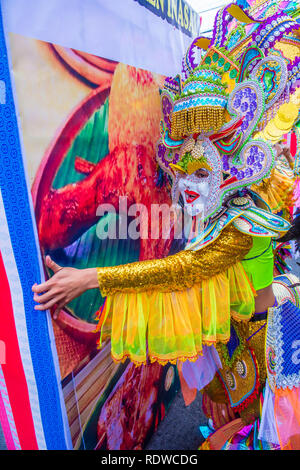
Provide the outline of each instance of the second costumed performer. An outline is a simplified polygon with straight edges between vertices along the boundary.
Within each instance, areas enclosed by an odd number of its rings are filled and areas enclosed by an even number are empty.
[[[167,79],[161,94],[162,113],[161,138],[157,146],[157,161],[172,183],[173,204],[189,214],[194,229],[182,251],[162,259],[136,262],[121,266],[85,269],[61,268],[48,257],[47,264],[55,273],[50,280],[33,288],[38,310],[46,310],[56,304],[58,310],[88,289],[99,288],[106,300],[99,316],[99,348],[104,337],[111,337],[111,355],[116,362],[129,358],[136,366],[156,361],[162,364],[177,363],[184,391],[202,390],[203,408],[212,425],[202,429],[205,439],[201,449],[300,449],[299,395],[300,375],[297,356],[297,335],[300,331],[300,313],[296,288],[289,288],[289,296],[275,295],[273,272],[274,266],[273,243],[290,229],[289,222],[273,213],[263,199],[250,189],[270,176],[277,157],[275,148],[269,142],[255,136],[261,123],[267,123],[268,110],[284,104],[296,120],[298,112],[288,100],[294,90],[288,85],[287,61],[252,43],[244,48],[238,60],[230,55],[229,38],[226,43],[226,24],[220,29],[217,16],[213,39],[197,38],[192,44],[183,61],[183,75]],[[238,6],[233,4],[218,13],[228,18],[255,24]],[[268,72],[275,69],[277,82],[269,89]],[[192,58],[195,47],[200,51],[201,59],[197,65]],[[260,38],[268,21],[259,20]],[[277,42],[283,36],[282,30],[278,29]],[[290,93],[281,101],[287,86]]]

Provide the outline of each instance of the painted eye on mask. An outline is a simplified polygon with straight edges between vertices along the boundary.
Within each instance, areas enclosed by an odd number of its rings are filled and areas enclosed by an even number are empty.
[[[209,171],[205,169],[199,169],[192,174],[198,178],[207,178],[209,175]]]

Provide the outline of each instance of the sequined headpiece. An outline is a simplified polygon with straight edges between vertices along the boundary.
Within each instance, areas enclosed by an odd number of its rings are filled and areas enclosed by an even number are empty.
[[[229,196],[244,188],[249,188],[254,184],[258,184],[269,175],[274,164],[273,142],[282,137],[284,131],[291,128],[298,119],[300,105],[299,101],[287,104],[300,78],[300,57],[290,59],[274,47],[287,41],[299,42],[298,33],[300,26],[294,19],[279,11],[274,16],[269,16],[270,6],[279,9],[276,2],[268,1],[265,19],[261,9],[257,12],[254,6],[242,9],[235,3],[223,7],[216,16],[212,38],[200,37],[194,40],[184,56],[181,74],[167,78],[161,93],[162,116],[161,127],[161,138],[157,145],[157,160],[160,166],[173,180],[181,173],[191,173],[202,167],[213,172],[218,168],[222,175],[215,182],[220,186],[211,188],[217,196],[205,217],[209,217],[220,209]],[[211,160],[207,152],[212,153],[212,148],[215,157]],[[207,142],[204,146],[199,142]]]
[[[170,135],[173,140],[179,140],[186,136],[195,133],[204,133],[216,131],[223,125],[225,120],[224,115],[228,99],[225,89],[226,85],[222,83],[222,75],[215,70],[199,66],[189,76],[183,85],[181,95],[176,95],[171,120],[171,131]]]

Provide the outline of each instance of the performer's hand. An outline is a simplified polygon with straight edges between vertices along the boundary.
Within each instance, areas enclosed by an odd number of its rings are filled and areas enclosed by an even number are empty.
[[[32,288],[34,295],[34,299],[39,305],[34,306],[36,310],[43,311],[55,306],[54,318],[56,317],[61,309],[72,300],[80,295],[84,292],[89,289],[98,287],[97,278],[97,272],[96,268],[80,269],[66,267],[62,267],[57,264],[48,256],[46,258],[46,264],[54,273],[53,277],[39,285],[35,284]]]
[[[286,158],[291,168],[292,170],[294,166],[294,160],[291,154],[290,149],[288,146],[280,144],[276,143],[278,144],[275,144],[276,155],[277,159],[282,155]]]

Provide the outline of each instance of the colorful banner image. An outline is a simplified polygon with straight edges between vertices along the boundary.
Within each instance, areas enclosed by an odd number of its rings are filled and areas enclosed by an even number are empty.
[[[183,0],[135,0],[141,5],[148,9],[155,14],[182,31],[189,36],[192,37],[195,35],[199,27],[199,16],[191,7],[189,3]]]
[[[12,67],[24,154],[31,191],[42,258],[49,254],[59,265],[80,268],[116,265],[138,260],[161,257],[168,253],[171,241],[164,240],[117,238],[113,240],[100,236],[112,215],[108,213],[99,219],[97,209],[100,205],[110,204],[117,210],[113,217],[119,217],[119,198],[126,195],[130,204],[142,203],[150,209],[152,202],[170,204],[170,196],[165,188],[159,188],[156,177],[155,146],[159,136],[160,108],[159,89],[164,80],[163,76],[94,55],[10,33],[9,39]],[[96,348],[99,335],[95,330],[98,312],[104,301],[97,289],[89,291],[66,306],[52,323],[60,369],[62,390],[74,449],[142,449],[153,434],[179,388],[177,368],[171,364],[164,367],[156,363],[137,368],[128,362],[118,364],[113,362],[110,355],[110,341],[106,341],[100,350]],[[44,265],[46,279],[52,275]]]
[[[287,260],[299,251],[299,106],[299,10],[295,2],[240,0],[223,6],[217,13],[211,38],[196,35],[200,23],[185,0],[121,0],[117,2],[69,0],[13,0],[1,3],[5,28],[0,21],[0,286],[0,437],[8,450],[150,450],[164,433],[162,420],[177,407],[169,410],[177,393],[187,407],[200,397],[204,422],[198,427],[203,439],[198,450],[261,450],[298,449],[300,440],[298,408],[300,384],[299,341],[299,282]],[[181,425],[178,429],[188,447],[187,433]],[[174,444],[179,446],[174,430],[170,430]],[[79,296],[83,286],[90,288]],[[60,279],[73,278],[60,284]]]

